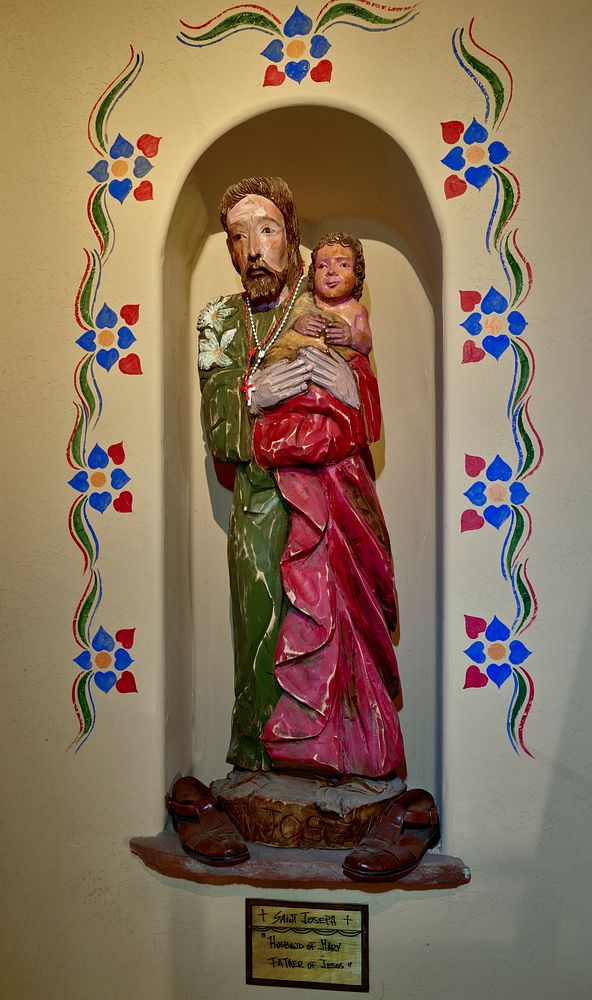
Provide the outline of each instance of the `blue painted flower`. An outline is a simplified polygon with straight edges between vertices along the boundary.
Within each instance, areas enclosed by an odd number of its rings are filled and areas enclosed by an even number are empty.
[[[504,162],[511,153],[502,142],[496,140],[488,143],[489,134],[486,127],[474,118],[466,129],[463,123],[459,121],[442,122],[442,137],[449,146],[461,139],[461,144],[454,145],[441,161],[447,167],[457,176],[461,174],[465,182],[480,190],[492,176],[494,168]],[[450,176],[445,183],[446,198],[455,197],[464,193],[466,189],[466,184],[452,183]]]
[[[498,530],[511,515],[513,506],[519,506],[524,503],[529,494],[523,483],[517,480],[510,483],[513,477],[512,467],[497,455],[485,470],[485,481],[481,480],[473,482],[469,489],[464,492],[464,496],[477,508],[482,508],[482,518]],[[465,531],[482,527],[484,522],[473,514],[473,518],[465,518]],[[471,461],[471,465],[466,464],[466,468],[485,468],[485,461],[478,456],[467,456]]]
[[[132,511],[133,495],[127,490],[121,492],[131,479],[122,467],[125,457],[123,442],[111,445],[105,451],[99,444],[95,444],[87,458],[87,469],[80,469],[67,483],[79,494],[87,494],[90,507],[102,514],[112,503],[115,510],[121,513]],[[119,495],[114,497],[114,492]]]
[[[283,26],[284,39],[273,39],[260,53],[273,64],[267,68],[264,79],[264,86],[277,86],[282,84],[286,77],[300,84],[310,72],[311,79],[317,82],[327,82],[331,79],[332,63],[324,57],[332,46],[327,38],[320,34],[314,34],[309,38],[313,25],[311,18],[296,7]],[[311,60],[322,60],[311,68]],[[280,65],[287,56],[287,61],[280,71]]]
[[[117,363],[120,371],[125,374],[142,374],[140,359],[136,353],[126,353],[136,340],[131,328],[139,319],[139,306],[135,304],[128,304],[121,307],[118,316],[105,301],[94,321],[94,328],[88,329],[75,341],[84,351],[95,354],[97,364],[108,372]]]
[[[511,344],[511,336],[520,336],[528,324],[523,314],[517,310],[508,311],[509,305],[508,299],[492,286],[483,298],[478,291],[460,291],[461,310],[471,313],[460,325],[474,339],[482,336],[481,345],[483,351],[498,360]],[[467,360],[475,361],[481,360],[483,356],[471,351]],[[474,308],[480,305],[479,312]]]
[[[463,651],[473,664],[480,666],[487,663],[485,670],[488,678],[500,688],[512,674],[512,667],[519,666],[531,655],[531,651],[518,639],[511,639],[512,630],[495,615],[488,625],[484,620],[471,619],[472,622],[480,622],[472,633],[473,635],[483,632],[485,641],[478,639]]]
[[[101,159],[87,172],[98,184],[106,183],[110,195],[122,204],[133,189],[135,198],[139,201],[151,200],[153,196],[152,184],[144,179],[153,168],[152,159],[157,155],[160,138],[147,134],[140,136],[135,145],[118,133],[108,152],[109,159]]]
[[[114,688],[123,693],[137,690],[134,677],[128,669],[134,661],[128,651],[133,644],[135,629],[123,629],[116,632],[114,637],[100,626],[93,636],[91,643],[91,649],[84,649],[73,661],[84,671],[93,671],[93,678],[96,685],[104,694]]]

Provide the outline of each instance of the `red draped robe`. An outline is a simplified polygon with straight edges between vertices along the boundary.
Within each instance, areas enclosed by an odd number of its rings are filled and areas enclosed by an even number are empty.
[[[275,675],[283,692],[264,729],[263,742],[274,765],[322,773],[352,774],[379,777],[394,771],[403,761],[403,744],[394,698],[398,690],[398,669],[389,631],[396,625],[396,596],[389,539],[375,488],[360,451],[379,436],[381,419],[377,382],[366,359],[356,353],[350,364],[356,374],[362,403],[359,410],[342,403],[325,390],[312,384],[307,392],[286,401],[256,418],[253,439],[254,459],[262,468],[273,469],[278,486],[291,511],[289,534],[281,560],[282,583],[290,605],[281,628],[275,656]]]

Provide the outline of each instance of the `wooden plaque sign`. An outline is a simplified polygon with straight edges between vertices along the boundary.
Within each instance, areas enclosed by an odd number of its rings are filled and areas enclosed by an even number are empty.
[[[273,986],[310,987],[320,989],[369,992],[368,960],[368,905],[307,903],[256,899],[246,899],[246,984]]]

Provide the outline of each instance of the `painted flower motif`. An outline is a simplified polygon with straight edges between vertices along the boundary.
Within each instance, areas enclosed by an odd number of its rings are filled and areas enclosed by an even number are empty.
[[[270,63],[264,75],[263,86],[280,86],[287,77],[299,84],[309,75],[314,82],[327,82],[331,80],[333,67],[331,61],[324,58],[331,47],[325,32],[336,25],[358,28],[368,32],[393,30],[413,21],[419,12],[417,2],[405,7],[392,7],[370,0],[356,0],[352,2],[329,0],[316,14],[315,22],[297,6],[285,23],[269,9],[253,3],[238,3],[221,11],[201,24],[190,24],[182,20],[177,40],[184,45],[201,49],[216,44],[240,31],[253,30],[273,37],[261,53]],[[313,66],[311,60],[319,60]]]
[[[469,184],[480,191],[493,174],[494,168],[504,162],[511,153],[502,142],[496,140],[487,144],[489,134],[486,127],[474,118],[466,129],[463,122],[455,120],[441,123],[443,141],[453,147],[440,162],[454,172],[445,179],[444,186],[445,197],[449,199],[464,194]]]
[[[518,667],[531,655],[531,651],[518,639],[510,639],[513,631],[496,616],[488,623],[484,618],[465,615],[465,629],[468,637],[476,640],[464,650],[464,654],[472,661],[466,672],[464,685],[465,689],[486,686],[490,680],[500,689],[513,673],[513,667]],[[480,668],[487,663],[484,673]],[[483,634],[483,639],[478,638]]]
[[[217,334],[222,334],[224,327],[225,321],[236,312],[238,308],[224,304],[228,301],[229,296],[219,296],[210,301],[200,312],[197,321],[197,329],[200,331],[210,330]]]
[[[130,304],[122,306],[118,314],[105,302],[96,317],[94,327],[87,330],[75,341],[84,351],[95,354],[96,362],[108,372],[117,363],[119,369],[123,374],[132,375],[143,374],[139,356],[135,353],[128,353],[129,349],[136,340],[135,336],[130,327],[135,325],[139,318],[139,304]]]
[[[122,442],[108,446],[106,451],[97,444],[92,449],[87,460],[88,470],[80,470],[67,483],[79,494],[88,494],[88,503],[95,510],[102,514],[112,503],[114,510],[120,513],[132,512],[133,496],[131,492],[122,488],[130,482],[130,477],[122,467],[126,457]]]
[[[486,461],[480,456],[465,455],[465,469],[470,478],[476,478],[485,469],[485,480],[477,480],[463,494],[474,507],[463,511],[461,518],[461,532],[480,529],[486,521],[498,530],[511,515],[513,506],[522,506],[529,494],[522,481],[513,480],[513,470],[498,454],[486,468]],[[472,508],[482,508],[482,516],[477,510]]]
[[[523,314],[517,310],[508,311],[509,305],[508,299],[492,286],[484,297],[477,291],[467,290],[459,292],[462,312],[471,314],[459,325],[474,339],[464,341],[462,363],[472,363],[481,361],[488,354],[498,360],[511,344],[511,336],[520,336],[528,324]]]
[[[83,671],[93,671],[93,678],[96,685],[104,694],[114,688],[121,693],[137,692],[135,677],[129,668],[134,661],[128,651],[134,644],[135,629],[120,629],[112,637],[101,625],[96,632],[91,642],[91,649],[84,650],[73,660]]]
[[[309,75],[314,82],[330,82],[333,68],[330,60],[323,58],[332,46],[323,34],[314,34],[309,38],[313,25],[312,19],[296,6],[294,10],[283,26],[284,39],[273,39],[260,53],[272,63],[267,67],[262,86],[280,86],[287,77],[299,84]],[[319,60],[312,67],[311,60]]]
[[[236,328],[233,328],[222,335],[219,342],[212,328],[204,330],[199,342],[199,348],[198,365],[201,370],[209,370],[213,367],[228,367],[232,365],[232,360],[225,352],[226,347],[230,344],[236,333]]]
[[[119,133],[109,150],[109,159],[101,159],[87,172],[98,184],[107,183],[109,194],[121,204],[133,190],[134,198],[138,201],[152,200],[153,196],[152,182],[144,179],[154,166],[151,161],[156,157],[161,139],[149,134],[143,134],[137,140],[135,146]]]

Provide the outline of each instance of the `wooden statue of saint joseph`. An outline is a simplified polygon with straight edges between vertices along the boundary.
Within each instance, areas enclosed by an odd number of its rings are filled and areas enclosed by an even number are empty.
[[[235,464],[236,477],[228,540],[235,665],[235,699],[228,761],[240,768],[258,771],[273,768],[315,776],[359,775],[378,779],[393,774],[403,761],[403,744],[394,699],[398,691],[398,670],[390,633],[396,624],[396,600],[390,543],[375,489],[364,458],[365,447],[380,436],[381,415],[377,382],[366,357],[372,343],[366,312],[358,301],[363,285],[363,255],[359,242],[345,234],[330,235],[315,248],[306,291],[297,217],[291,193],[281,178],[246,178],[224,192],[220,215],[232,261],[241,278],[245,293],[213,299],[198,318],[202,410],[208,446],[214,458]]]

